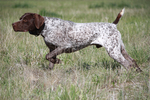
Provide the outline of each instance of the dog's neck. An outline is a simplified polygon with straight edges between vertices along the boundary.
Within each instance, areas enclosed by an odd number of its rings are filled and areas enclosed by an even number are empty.
[[[28,32],[32,35],[38,36],[42,34],[41,33],[45,26],[45,22],[39,29],[36,29]]]

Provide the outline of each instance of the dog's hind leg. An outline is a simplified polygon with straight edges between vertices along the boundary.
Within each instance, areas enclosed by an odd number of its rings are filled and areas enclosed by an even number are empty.
[[[130,62],[124,58],[124,57],[121,52],[119,47],[112,48],[110,47],[111,48],[106,48],[107,52],[108,52],[109,56],[118,62],[122,65],[128,70],[130,69]]]
[[[122,65],[128,70],[130,69],[130,62],[124,58],[124,57],[121,52],[121,48],[120,50],[121,45],[119,39],[120,41],[120,38],[116,39],[115,40],[113,36],[108,39],[105,39],[101,38],[101,37],[91,43],[93,45],[99,45],[101,47],[105,47],[106,51],[108,52],[109,56],[118,62]],[[116,38],[119,36],[114,37]]]
[[[137,64],[135,60],[128,55],[125,49],[124,45],[121,45],[121,52],[125,59],[129,61],[131,63],[132,67],[135,67],[137,72],[142,72],[142,71]]]

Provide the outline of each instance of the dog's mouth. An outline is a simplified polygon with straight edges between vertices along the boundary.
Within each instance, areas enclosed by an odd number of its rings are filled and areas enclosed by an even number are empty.
[[[28,30],[21,30],[13,28],[15,32],[28,32]]]
[[[23,32],[28,32],[28,30],[24,30]]]
[[[13,30],[16,32],[28,32],[28,30],[24,29],[26,30],[22,30],[16,27],[18,26],[14,23],[11,25],[13,26]]]

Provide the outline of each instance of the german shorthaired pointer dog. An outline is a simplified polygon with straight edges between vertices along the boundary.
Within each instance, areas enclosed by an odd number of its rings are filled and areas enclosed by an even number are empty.
[[[127,53],[125,49],[125,47],[121,38],[121,34],[120,33],[117,29],[117,24],[124,13],[124,8],[118,15],[116,19],[113,23],[96,22],[90,23],[75,23],[70,21],[66,21],[58,18],[44,17],[41,16],[35,13],[26,13],[19,19],[21,20],[12,24],[14,31],[19,32],[25,32],[29,31],[30,34],[37,36],[41,35],[44,39],[45,43],[48,47],[50,51],[46,56],[46,59],[50,62],[49,64],[49,68],[51,69],[55,66],[53,65],[59,63],[60,61],[56,56],[62,53],[70,53],[84,48],[90,45],[96,45],[97,48],[104,47],[105,47],[106,51],[108,52],[109,56],[118,62],[122,65],[128,70],[132,67],[135,67],[137,71],[142,71],[138,66],[135,61],[135,60],[130,57]]]

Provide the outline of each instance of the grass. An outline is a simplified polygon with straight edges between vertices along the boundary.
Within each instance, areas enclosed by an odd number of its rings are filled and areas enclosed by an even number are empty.
[[[122,8],[126,7],[127,8],[131,8],[130,4],[125,3],[123,2],[119,4],[113,3],[106,4],[103,2],[102,2],[98,4],[93,4],[89,5],[89,8]],[[137,9],[138,6],[140,8],[142,6],[135,5]]]
[[[90,9],[97,8],[120,8],[120,9],[125,7],[126,8],[133,8],[131,9],[135,8],[139,9],[140,8],[147,8],[147,5],[145,5],[142,3],[143,4],[137,3],[133,0],[132,1],[128,2],[130,1],[122,1],[115,3],[117,2],[105,2],[107,1],[103,2],[103,1],[96,3],[91,3],[89,6]]]
[[[150,2],[147,0],[132,0],[123,2],[118,0],[108,1],[110,0],[93,0],[95,1],[87,0],[82,0],[78,1],[74,0],[70,1],[64,0],[60,0],[50,1],[46,0],[42,1],[38,0],[36,2],[31,0],[21,1],[0,1],[0,70],[0,100],[12,100],[21,99],[36,100],[40,99],[49,100],[150,100],[150,77],[149,79],[150,71],[150,28],[149,30],[150,22],[150,15],[149,6]],[[113,22],[116,17],[118,13],[126,4],[130,6],[128,7],[126,6],[125,14],[120,21],[117,27],[120,32],[127,51],[130,56],[135,59],[143,71],[142,73],[136,73],[135,70],[127,72],[124,67],[119,64],[109,57],[104,48],[97,49],[95,46],[90,46],[82,50],[69,54],[62,54],[57,57],[62,60],[61,64],[55,66],[54,70],[48,70],[48,61],[45,60],[45,56],[49,51],[44,42],[41,36],[37,37],[32,36],[28,33],[17,33],[13,31],[11,24],[19,19],[24,13],[29,12],[38,13],[45,16],[58,17],[63,19],[72,21],[77,22]],[[104,6],[99,7],[95,4],[102,5]],[[122,3],[124,6],[119,7]],[[24,5],[28,5],[25,8]],[[90,7],[92,4],[93,8]]]
[[[40,15],[45,16],[54,17],[61,18],[62,16],[61,15],[54,12],[49,12],[44,9],[41,9],[39,12]]]
[[[26,3],[18,3],[14,5],[11,7],[16,8],[31,8],[33,6]]]

